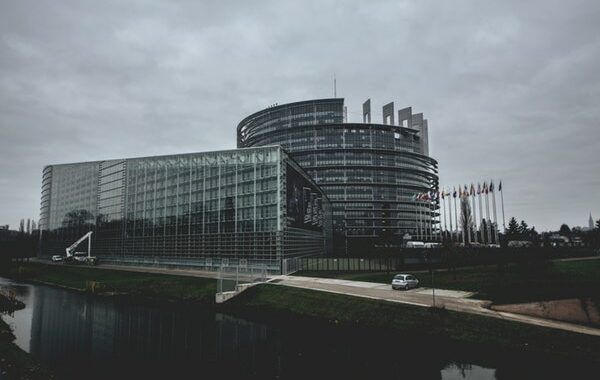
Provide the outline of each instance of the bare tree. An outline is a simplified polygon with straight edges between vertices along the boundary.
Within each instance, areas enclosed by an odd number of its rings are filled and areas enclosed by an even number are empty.
[[[62,223],[64,227],[79,227],[84,225],[88,223],[93,223],[94,217],[92,213],[85,209],[75,210],[71,211],[65,215]]]
[[[461,227],[464,232],[465,236],[465,243],[470,245],[471,239],[471,231],[473,223],[473,219],[471,209],[468,199],[469,198],[463,197],[460,202],[460,223]]]
[[[25,232],[25,223],[24,219],[21,219],[19,225],[19,232],[22,234],[26,233]]]
[[[31,233],[31,219],[29,218],[27,219],[26,228],[26,232],[29,236]]]

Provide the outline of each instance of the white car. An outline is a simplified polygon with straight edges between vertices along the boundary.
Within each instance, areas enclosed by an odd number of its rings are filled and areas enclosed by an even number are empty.
[[[418,287],[419,281],[414,276],[407,274],[398,274],[393,277],[392,283],[392,288],[395,290],[400,289],[409,290],[410,288],[414,288]]]
[[[86,262],[88,258],[87,255],[87,253],[83,252],[75,252],[73,258],[76,262]]]
[[[53,255],[51,258],[52,261],[54,262],[58,262],[63,260],[63,256],[57,255]]]

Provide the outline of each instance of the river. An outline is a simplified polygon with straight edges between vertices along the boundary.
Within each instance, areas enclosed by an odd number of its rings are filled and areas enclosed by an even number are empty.
[[[26,284],[0,278],[0,287],[13,289],[27,307],[3,318],[13,329],[17,345],[31,354],[62,377],[76,379],[107,379],[130,378],[161,379],[230,377],[263,379],[280,378],[294,378],[303,379],[322,378],[335,379],[339,378],[388,379],[405,378],[456,379],[489,379],[512,378],[513,368],[504,369],[505,376],[493,364],[479,365],[467,362],[451,348],[428,347],[380,332],[328,325],[287,321],[273,322],[256,321],[216,312],[210,308],[191,309],[174,306],[155,307],[74,292],[47,286]]]

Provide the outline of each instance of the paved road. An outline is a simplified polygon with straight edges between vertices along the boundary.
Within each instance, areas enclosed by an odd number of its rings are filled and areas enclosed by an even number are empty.
[[[365,282],[334,279],[293,276],[279,276],[270,283],[280,285],[308,289],[333,293],[400,303],[426,307],[431,307],[433,303],[433,290],[426,288],[419,288],[406,291],[396,291],[391,289],[391,285]],[[564,322],[556,321],[511,313],[495,311],[488,308],[490,302],[469,298],[472,294],[467,292],[435,289],[435,305],[451,310],[535,325],[591,335],[600,336],[600,329]]]

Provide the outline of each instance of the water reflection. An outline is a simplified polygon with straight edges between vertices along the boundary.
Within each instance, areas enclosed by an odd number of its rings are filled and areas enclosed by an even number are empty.
[[[383,332],[366,331],[348,328],[313,326],[286,321],[282,323],[260,323],[206,310],[184,310],[173,307],[150,307],[94,297],[44,286],[15,284],[7,280],[0,280],[0,286],[10,286],[26,304],[26,309],[4,318],[14,329],[18,345],[66,377],[95,379],[114,378],[193,378],[219,376],[250,378],[404,378],[408,376],[436,379],[460,379],[464,378],[495,379],[495,370],[472,365],[455,364],[443,349],[424,347],[390,337]]]

